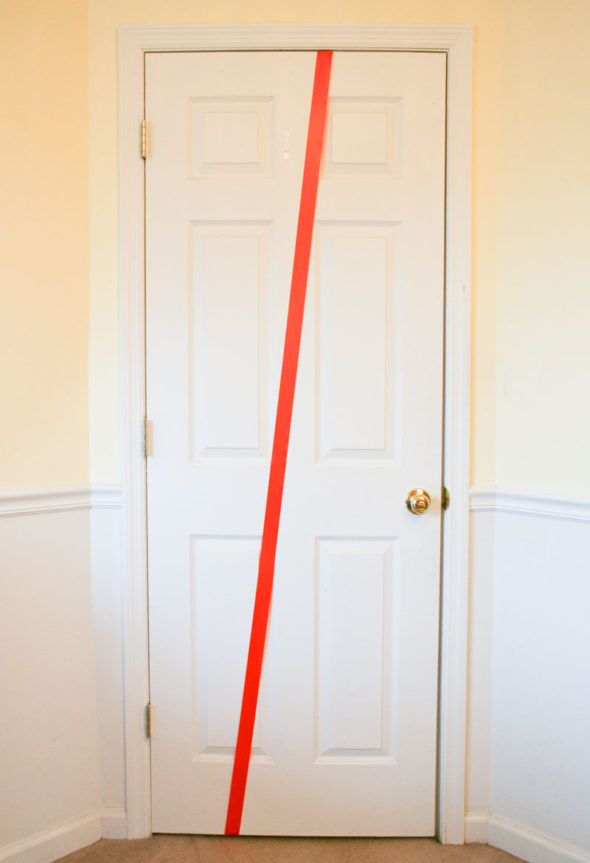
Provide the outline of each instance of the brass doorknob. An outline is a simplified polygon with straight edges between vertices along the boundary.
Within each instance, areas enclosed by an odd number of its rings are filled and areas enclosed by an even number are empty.
[[[408,509],[413,513],[419,515],[424,514],[429,508],[431,503],[431,499],[428,493],[423,488],[417,488],[411,490],[408,494],[405,502]]]

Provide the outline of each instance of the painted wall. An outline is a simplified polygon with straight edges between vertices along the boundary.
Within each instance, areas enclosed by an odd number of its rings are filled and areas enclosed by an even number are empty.
[[[88,79],[87,3],[73,0],[0,0],[0,330],[0,624],[0,670],[2,709],[0,719],[0,859],[22,862],[54,859],[98,838],[101,830],[90,574],[89,517],[87,506],[44,512],[45,503],[30,497],[24,505],[38,511],[14,515],[4,489],[85,483],[89,476],[88,406],[89,284]]]
[[[590,340],[587,333],[590,316],[590,112],[587,83],[590,78],[590,4],[584,0],[510,0],[506,4],[502,57],[501,135],[498,156],[497,347],[496,460],[495,481],[498,486],[590,496],[590,400],[587,393],[590,376]],[[479,431],[475,428],[475,449],[479,450]]]
[[[0,0],[0,128],[0,303],[0,403],[4,408],[0,431],[0,488],[87,481],[89,472],[88,415],[89,263],[88,168],[88,59],[86,3],[67,0]]]

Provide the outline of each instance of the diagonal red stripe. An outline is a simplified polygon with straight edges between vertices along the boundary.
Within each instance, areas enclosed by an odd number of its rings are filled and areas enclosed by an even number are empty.
[[[321,158],[326,123],[328,91],[332,58],[332,51],[320,51],[317,55],[301,194],[288,313],[267,496],[266,508],[259,563],[258,577],[245,679],[225,830],[225,835],[239,835],[250,757],[272,592],[277,542],[302,328]]]

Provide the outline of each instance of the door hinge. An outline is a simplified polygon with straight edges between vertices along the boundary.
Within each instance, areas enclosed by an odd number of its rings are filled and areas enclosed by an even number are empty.
[[[143,159],[147,159],[148,155],[149,145],[148,137],[149,133],[149,125],[146,120],[142,120],[140,124],[140,154]]]
[[[145,726],[146,736],[149,740],[152,736],[152,705],[150,701],[146,706],[145,711]]]
[[[450,502],[450,494],[447,488],[443,486],[441,494],[441,506],[443,511],[449,510]]]
[[[147,458],[151,453],[151,422],[145,418],[142,420],[141,435],[141,454],[143,458]]]

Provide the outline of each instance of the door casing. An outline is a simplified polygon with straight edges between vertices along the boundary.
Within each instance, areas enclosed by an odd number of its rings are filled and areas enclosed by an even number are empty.
[[[137,838],[151,835],[150,748],[145,731],[145,708],[149,700],[149,670],[147,596],[146,467],[142,443],[142,422],[145,416],[145,378],[144,163],[139,150],[139,128],[144,116],[144,56],[151,51],[248,50],[379,50],[444,51],[448,57],[447,102],[445,281],[445,388],[443,477],[450,494],[450,506],[443,519],[439,693],[439,733],[437,837],[442,843],[463,844],[464,838],[466,731],[468,580],[470,338],[471,112],[473,26],[329,25],[219,25],[119,28],[119,274],[122,443],[125,739],[127,837]]]

